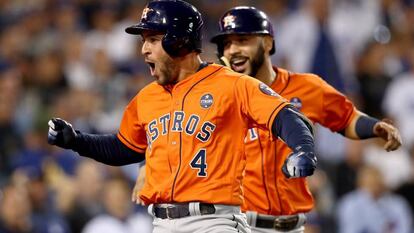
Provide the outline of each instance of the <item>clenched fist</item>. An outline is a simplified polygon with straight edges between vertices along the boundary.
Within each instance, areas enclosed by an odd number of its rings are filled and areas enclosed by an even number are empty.
[[[76,133],[71,124],[62,119],[58,118],[52,118],[48,123],[49,127],[48,136],[48,142],[49,144],[58,146],[67,149],[72,149],[75,142],[76,137]]]
[[[316,169],[317,159],[315,156],[313,151],[302,147],[297,147],[293,153],[289,155],[284,164],[282,168],[282,171],[287,178],[296,178],[310,176],[313,174],[315,169]]]

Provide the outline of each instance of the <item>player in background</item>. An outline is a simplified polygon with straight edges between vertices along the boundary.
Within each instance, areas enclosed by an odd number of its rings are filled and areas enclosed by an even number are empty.
[[[151,0],[143,11],[140,22],[126,29],[127,33],[141,36],[143,40],[141,51],[149,67],[151,74],[156,80],[145,87],[133,98],[126,108],[117,134],[99,135],[75,131],[70,123],[56,117],[49,121],[48,143],[76,151],[82,156],[89,157],[106,164],[117,166],[146,161],[146,177],[144,186],[140,193],[140,199],[148,206],[149,213],[155,217],[153,224],[155,233],[175,232],[179,233],[210,232],[251,232],[240,206],[243,202],[242,189],[242,180],[245,167],[244,140],[248,128],[255,127],[263,129],[269,138],[281,137],[292,150],[285,167],[286,175],[294,177],[303,177],[313,174],[316,164],[311,124],[284,99],[263,83],[251,77],[235,72],[224,66],[203,62],[200,57],[201,49],[201,32],[203,23],[201,15],[195,7],[181,0]]]
[[[265,83],[303,112],[313,123],[317,123],[348,138],[356,140],[379,137],[385,140],[384,149],[388,151],[396,150],[401,144],[401,138],[398,130],[391,124],[371,117],[357,110],[351,102],[345,96],[314,74],[306,74],[294,73],[272,65],[270,57],[276,50],[273,35],[272,25],[265,13],[253,7],[240,6],[229,10],[220,18],[218,35],[214,36],[211,41],[217,45],[219,57],[230,67],[235,71],[251,76]],[[242,210],[247,212],[248,222],[252,227],[252,232],[304,232],[305,213],[310,211],[314,205],[312,196],[307,186],[305,178],[290,179],[283,174],[286,157],[291,153],[291,149],[281,140],[270,140],[265,129],[250,128],[246,139],[245,150],[247,161],[245,177],[243,183],[245,201]]]

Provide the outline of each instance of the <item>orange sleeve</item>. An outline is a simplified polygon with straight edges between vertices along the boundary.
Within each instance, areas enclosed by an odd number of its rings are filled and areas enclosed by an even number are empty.
[[[137,95],[127,106],[124,112],[119,131],[117,136],[125,145],[131,149],[140,153],[145,153],[147,145],[147,141],[145,129],[139,119],[138,110]]]
[[[241,106],[242,112],[248,118],[252,121],[252,127],[258,127],[264,129],[270,129],[271,132],[271,126],[275,117],[283,107],[289,104],[288,102],[268,86],[265,84],[251,77],[247,76],[241,76],[236,82],[235,94],[238,101]]]
[[[320,124],[328,128],[334,132],[338,132],[346,128],[351,122],[353,118],[357,113],[356,109],[352,102],[344,95],[331,86],[321,79],[321,86],[323,94],[322,98],[323,104],[323,111],[324,117],[322,117]]]

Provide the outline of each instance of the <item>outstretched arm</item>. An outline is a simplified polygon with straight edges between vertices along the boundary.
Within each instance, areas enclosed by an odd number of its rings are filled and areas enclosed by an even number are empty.
[[[359,111],[358,110],[356,116],[352,120],[350,124],[346,127],[343,133],[347,137],[353,139],[363,139],[379,137],[385,140],[384,149],[387,151],[393,151],[397,149],[401,146],[402,142],[400,134],[398,129],[394,126],[390,120],[379,120],[369,116]]]
[[[75,131],[70,123],[58,118],[54,118],[49,121],[48,144],[55,145],[67,149],[71,149],[77,152],[82,156],[91,158],[97,161],[108,165],[119,166],[140,162],[144,160],[145,156],[144,154],[134,151],[126,146],[119,140],[115,134],[99,135],[91,134],[87,134]]]

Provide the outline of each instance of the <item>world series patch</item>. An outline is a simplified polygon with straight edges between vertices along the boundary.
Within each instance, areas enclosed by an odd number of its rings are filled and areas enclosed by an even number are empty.
[[[300,110],[302,107],[302,103],[301,99],[297,97],[294,97],[290,99],[290,103],[296,108]]]
[[[201,107],[206,109],[210,107],[213,103],[213,96],[210,94],[204,94],[200,99],[200,105]]]
[[[279,97],[279,96],[275,91],[265,84],[264,83],[260,83],[259,86],[260,91],[265,94],[268,95],[272,96]]]

